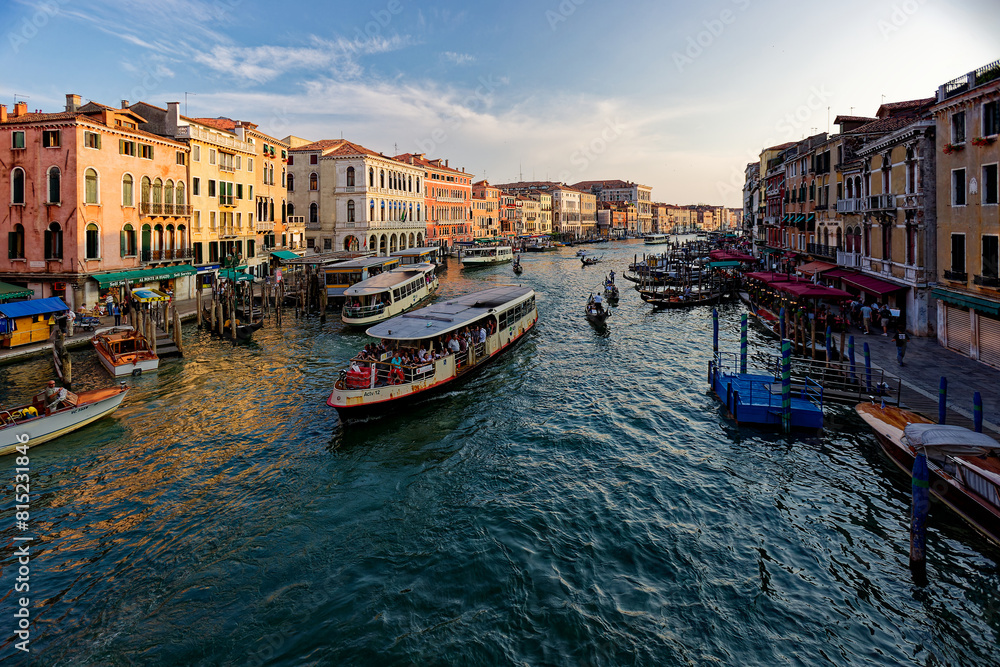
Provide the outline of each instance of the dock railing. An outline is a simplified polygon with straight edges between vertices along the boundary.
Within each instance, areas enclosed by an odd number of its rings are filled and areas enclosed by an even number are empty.
[[[720,351],[714,354],[714,368],[716,373],[735,375],[740,375],[740,394],[736,396],[725,396],[726,403],[731,412],[734,404],[763,406],[780,410],[782,406],[781,385],[781,357],[776,355],[760,354],[748,358],[746,372],[741,372],[740,354]],[[825,384],[807,375],[795,375],[793,362],[791,393],[821,409],[827,396]]]
[[[803,357],[791,357],[791,380],[793,388],[799,389],[808,381],[812,381],[821,386],[825,400],[852,405],[875,398],[882,400],[888,405],[899,406],[902,384],[899,377],[890,374],[879,368],[866,369],[862,359],[857,359],[852,370],[850,360],[830,362]],[[780,375],[780,358],[770,362],[775,373]]]

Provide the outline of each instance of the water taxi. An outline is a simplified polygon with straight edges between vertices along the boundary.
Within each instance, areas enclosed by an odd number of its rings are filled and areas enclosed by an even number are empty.
[[[667,243],[670,239],[669,235],[665,234],[654,233],[650,233],[643,236],[644,244],[649,245],[653,245]]]
[[[390,253],[390,257],[399,257],[403,266],[415,264],[421,264],[426,263],[437,264],[439,248],[435,247],[415,247]]]
[[[435,294],[438,287],[435,265],[430,263],[405,265],[355,284],[344,292],[345,302],[342,312],[342,319],[345,324],[356,326],[366,326],[375,324],[400,314],[415,307]]]
[[[323,269],[328,297],[340,299],[348,288],[357,283],[398,267],[402,260],[398,257],[366,257],[333,264],[328,266]]]
[[[444,301],[398,316],[369,328],[367,334],[382,341],[378,351],[368,349],[354,358],[349,368],[342,371],[326,403],[336,409],[342,418],[350,418],[393,407],[435,390],[447,387],[460,378],[466,377],[510,348],[535,326],[538,317],[533,290],[525,287],[499,286]]]
[[[44,391],[34,396],[30,404],[0,411],[0,456],[15,453],[19,447],[33,447],[85,426],[115,411],[123,400],[129,388],[123,381],[120,386],[74,393],[62,388],[49,400]]]
[[[97,353],[99,361],[112,376],[117,377],[129,375],[138,376],[145,372],[152,371],[158,368],[159,358],[152,350],[148,341],[144,335],[133,329],[125,330],[113,330],[96,335],[91,339]]]
[[[461,260],[464,267],[474,267],[511,262],[513,261],[513,251],[511,246],[491,246],[487,247],[474,247],[463,250]]]

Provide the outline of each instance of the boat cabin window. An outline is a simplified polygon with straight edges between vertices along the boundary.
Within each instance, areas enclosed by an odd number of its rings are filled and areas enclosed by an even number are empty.
[[[352,285],[363,280],[362,275],[360,271],[350,272],[343,272],[331,271],[326,273],[326,282],[327,286]]]

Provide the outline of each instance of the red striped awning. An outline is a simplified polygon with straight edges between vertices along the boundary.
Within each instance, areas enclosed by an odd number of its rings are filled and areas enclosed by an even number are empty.
[[[838,278],[862,291],[880,296],[907,289],[907,286],[895,284],[884,280],[844,269],[835,269],[824,273],[824,278]]]

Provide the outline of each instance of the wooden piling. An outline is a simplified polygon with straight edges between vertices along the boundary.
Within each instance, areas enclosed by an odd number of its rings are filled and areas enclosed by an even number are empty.
[[[183,357],[183,351],[181,330],[180,321],[180,317],[175,304],[173,310],[173,328],[174,334],[173,338],[175,345],[178,349],[179,355]]]
[[[930,506],[929,495],[929,474],[925,453],[919,452],[915,457],[912,469],[912,495],[910,541],[910,567],[918,577],[925,572],[926,562],[926,538],[927,518]]]
[[[203,316],[202,311],[202,290],[199,288],[196,293],[196,326],[201,329]]]
[[[816,325],[815,316],[809,319],[810,323],[811,333],[812,355],[813,361],[817,358],[816,335]]]

